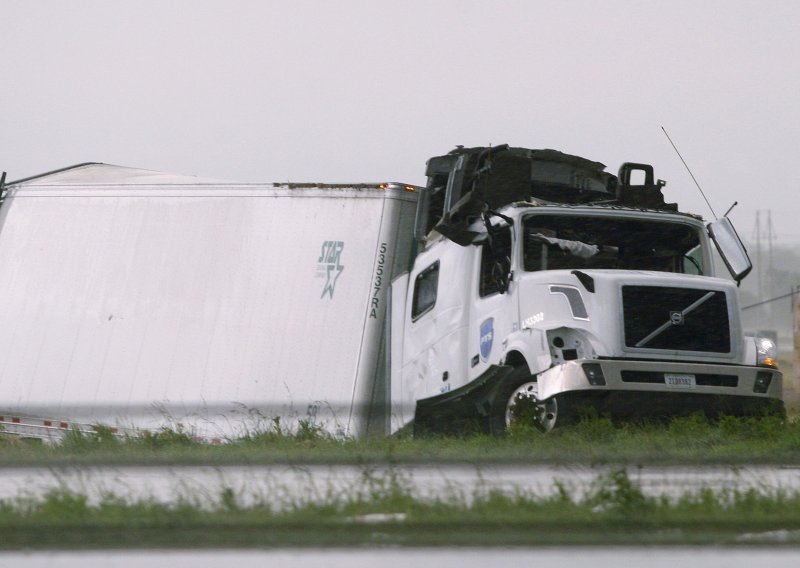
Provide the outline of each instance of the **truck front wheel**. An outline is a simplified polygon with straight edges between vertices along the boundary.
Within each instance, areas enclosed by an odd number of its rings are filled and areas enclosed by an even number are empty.
[[[514,424],[531,425],[543,432],[548,432],[554,428],[558,422],[558,401],[553,397],[543,401],[538,398],[538,383],[525,367],[518,367],[499,385],[492,400],[490,422],[490,432],[496,436],[504,436],[509,427]]]

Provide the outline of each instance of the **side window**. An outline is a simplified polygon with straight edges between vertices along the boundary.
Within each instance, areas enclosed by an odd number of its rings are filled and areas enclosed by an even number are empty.
[[[439,261],[436,262],[418,274],[415,280],[412,308],[412,320],[416,320],[422,315],[433,308],[436,302],[438,285],[439,267]]]
[[[511,233],[508,227],[494,233],[491,240],[484,243],[481,248],[481,260],[479,290],[479,295],[483,297],[505,291],[507,287],[510,270],[511,246]]]

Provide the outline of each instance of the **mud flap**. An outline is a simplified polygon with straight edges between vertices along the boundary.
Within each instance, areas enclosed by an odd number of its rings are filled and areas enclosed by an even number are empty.
[[[414,435],[437,434],[451,434],[462,435],[488,431],[489,420],[493,391],[515,369],[511,366],[491,365],[482,375],[464,386],[452,391],[417,401],[414,420]]]

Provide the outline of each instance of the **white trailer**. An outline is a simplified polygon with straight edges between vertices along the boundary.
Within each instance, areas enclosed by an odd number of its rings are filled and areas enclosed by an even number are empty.
[[[309,420],[350,435],[388,431],[385,341],[386,307],[391,277],[410,266],[417,195],[414,187],[400,184],[264,184],[234,183],[99,164],[84,164],[7,185],[0,211],[0,422],[6,431],[31,436],[58,436],[68,429],[103,424],[116,428],[152,428],[169,420],[205,437],[236,436],[274,417]]]

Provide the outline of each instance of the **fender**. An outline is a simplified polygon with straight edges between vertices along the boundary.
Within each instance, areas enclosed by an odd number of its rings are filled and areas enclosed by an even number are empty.
[[[545,330],[534,328],[526,328],[511,333],[502,342],[504,355],[501,359],[501,363],[505,364],[508,353],[515,351],[520,353],[527,363],[529,370],[532,375],[538,374],[552,366],[552,358],[547,343],[546,333]]]

